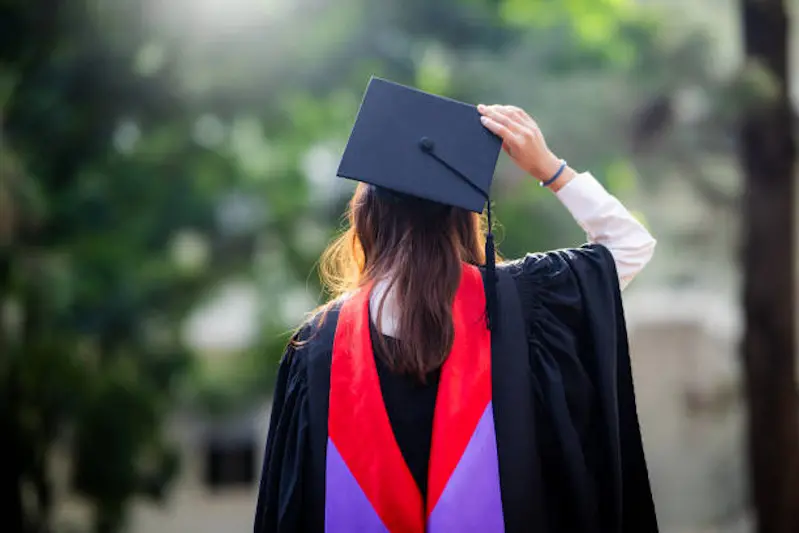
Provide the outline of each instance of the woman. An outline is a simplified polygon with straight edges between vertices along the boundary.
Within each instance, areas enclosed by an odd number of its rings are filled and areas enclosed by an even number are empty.
[[[281,361],[266,448],[254,532],[522,532],[653,532],[657,527],[635,409],[620,292],[651,259],[656,240],[589,173],[578,174],[552,153],[533,119],[520,109],[506,106],[478,106],[480,119],[462,126],[478,138],[480,125],[502,139],[502,147],[520,168],[553,192],[587,233],[591,243],[578,249],[535,254],[497,265],[495,289],[482,265],[486,264],[478,214],[429,200],[430,194],[397,194],[381,186],[360,183],[349,206],[350,229],[322,256],[322,273],[337,298],[299,330]],[[379,132],[405,130],[398,118],[377,128],[371,117],[389,101],[367,94],[357,119],[372,141]],[[472,181],[445,158],[461,159],[444,148],[436,158],[450,172]],[[490,293],[496,289],[497,307],[486,324],[484,310]],[[391,98],[392,106],[404,107],[400,92]],[[430,154],[432,142],[424,137],[421,151]],[[466,110],[447,107],[453,118]],[[446,104],[437,101],[425,118]],[[477,168],[476,159],[462,168]]]

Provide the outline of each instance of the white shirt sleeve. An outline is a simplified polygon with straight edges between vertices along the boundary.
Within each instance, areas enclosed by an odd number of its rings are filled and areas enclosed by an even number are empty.
[[[625,288],[650,260],[654,252],[656,241],[643,225],[638,222],[619,200],[609,193],[591,174],[586,172],[577,175],[559,190],[556,195],[587,235],[589,242],[604,245],[611,253],[615,262],[621,288]]]

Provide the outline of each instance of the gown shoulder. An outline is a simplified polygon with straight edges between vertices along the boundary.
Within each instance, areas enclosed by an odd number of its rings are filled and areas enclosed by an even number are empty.
[[[580,328],[584,326],[585,299],[592,298],[592,290],[584,286],[587,275],[603,286],[603,292],[611,295],[619,290],[613,257],[607,248],[599,244],[588,244],[581,247],[528,254],[519,259],[501,264],[501,268],[506,269],[514,279],[521,300],[525,323],[541,326]],[[614,298],[593,298],[606,307],[613,302]],[[607,312],[615,312],[609,308]]]
[[[319,385],[314,385],[315,367],[325,367],[324,358],[330,359],[331,350],[324,347],[324,334],[330,330],[328,320],[333,320],[337,305],[332,303],[305,321],[288,343],[279,364],[271,408],[268,435],[263,460],[254,524],[254,533],[294,533],[313,530],[308,524],[313,519],[308,514],[306,496],[316,488],[305,486],[313,479],[310,475],[315,468],[309,464],[315,459],[310,452],[317,409],[313,405],[311,388]]]

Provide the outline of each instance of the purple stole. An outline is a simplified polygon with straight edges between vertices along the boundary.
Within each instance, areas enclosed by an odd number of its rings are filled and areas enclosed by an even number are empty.
[[[476,267],[464,264],[460,284],[453,303],[454,340],[451,353],[443,366],[436,403],[429,469],[427,502],[423,502],[421,494],[406,464],[393,434],[383,401],[371,344],[369,322],[369,296],[372,286],[363,287],[344,303],[340,312],[335,334],[331,369],[326,464],[325,531],[331,533],[439,533],[459,532],[504,533],[504,528],[491,389],[491,339],[484,316],[485,297],[481,275]]]

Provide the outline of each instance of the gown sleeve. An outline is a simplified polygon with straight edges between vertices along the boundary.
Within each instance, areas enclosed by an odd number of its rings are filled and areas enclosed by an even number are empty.
[[[579,248],[528,255],[508,266],[517,286],[527,331],[532,381],[536,402],[537,435],[550,531],[649,533],[657,531],[635,407],[618,277],[611,252],[601,244],[590,244]],[[644,518],[628,519],[631,505],[641,508]]]
[[[308,408],[308,391],[306,365],[303,350],[290,343],[280,362],[274,395],[264,456],[254,523],[254,533],[295,533],[301,531],[301,508],[306,451],[308,440],[309,421]]]

